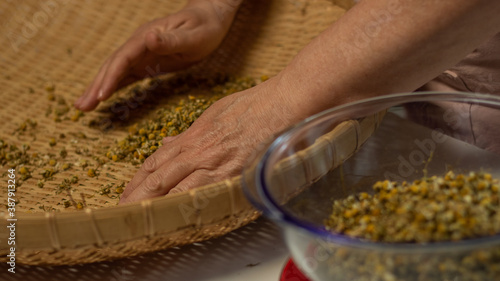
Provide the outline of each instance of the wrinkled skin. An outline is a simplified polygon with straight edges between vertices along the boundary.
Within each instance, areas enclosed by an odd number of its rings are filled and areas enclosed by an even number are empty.
[[[268,93],[268,89],[273,88],[277,79],[272,79],[251,89],[225,97],[212,105],[200,118],[196,120],[188,130],[178,136],[165,138],[164,143],[154,154],[148,157],[136,175],[128,184],[121,198],[121,203],[135,201],[140,199],[181,192],[200,185],[216,182],[241,173],[244,164],[257,145],[279,131],[299,120],[299,115],[291,114],[292,110],[281,103],[282,97],[280,92]]]
[[[230,21],[226,20],[221,21],[213,7],[207,1],[200,1],[203,4],[188,6],[177,13],[167,17],[154,20],[138,28],[130,38],[104,62],[98,73],[83,95],[75,103],[75,108],[86,111],[93,110],[100,102],[109,98],[115,90],[146,77],[183,69],[202,59],[216,49],[223,39],[230,25]]]

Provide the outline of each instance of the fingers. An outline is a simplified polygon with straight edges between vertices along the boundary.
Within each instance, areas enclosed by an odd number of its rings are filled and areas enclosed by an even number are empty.
[[[175,16],[158,20],[144,26],[105,62],[97,75],[86,91],[74,104],[76,108],[85,111],[93,110],[100,102],[109,98],[117,88],[140,79],[135,75],[141,75],[146,72],[145,67],[151,64],[156,65],[165,64],[167,71],[172,71],[184,68],[206,55],[203,51],[200,55],[200,50],[206,49],[206,44],[201,44],[202,40],[207,40],[207,31],[199,26],[186,28],[186,22],[192,22],[193,18],[187,17],[187,13],[182,15]]]
[[[125,199],[131,194],[151,175],[157,171],[161,168],[167,163],[171,162],[175,157],[179,156],[180,152],[180,146],[161,146],[157,151],[147,158],[139,170],[135,175],[132,180],[128,183],[125,190],[122,195],[121,199]]]
[[[164,41],[163,36],[160,35],[161,31],[157,30],[156,31],[152,31],[147,33],[145,36],[145,42],[147,49],[159,54],[162,54],[166,44]]]
[[[123,193],[119,203],[125,203],[159,196],[167,194],[172,188],[195,171],[195,163],[186,157],[181,156],[171,160],[162,165],[159,169],[149,175],[139,184],[128,194]],[[128,189],[131,186],[127,186]]]
[[[162,32],[158,30],[149,32],[150,33],[146,34],[145,40],[148,50],[160,55],[170,55],[178,53],[183,53],[186,51],[186,47],[191,46],[190,42],[196,36],[192,36],[192,32],[188,30],[177,29],[175,30],[170,30]]]
[[[162,147],[152,155],[148,157],[132,180],[131,180],[127,186],[127,189],[131,189],[130,193],[134,189],[150,175],[162,167],[166,163],[170,161],[175,157],[177,157],[180,153],[180,147],[176,146],[171,147],[173,148]]]
[[[87,88],[85,92],[74,104],[76,108],[85,111],[91,110],[95,108],[99,102],[97,101],[97,97],[99,93],[99,87],[106,72],[108,66],[110,62],[109,58],[101,67],[98,73],[91,84]]]
[[[129,73],[134,64],[141,59],[146,50],[139,39],[128,41],[124,46],[123,46],[109,59],[104,63],[96,77],[86,91],[74,104],[76,108],[85,111],[93,110],[99,103],[101,101],[108,99],[117,88],[121,81],[126,77],[130,77]]]
[[[98,101],[102,101],[107,100],[113,93],[117,88],[120,83],[125,77],[129,77],[129,71],[137,62],[145,51],[145,48],[138,46],[137,49],[129,50],[131,51],[121,54],[117,54],[114,58],[110,63],[103,78],[100,86],[100,90],[97,96]]]
[[[183,192],[191,189],[197,187],[203,186],[209,184],[213,182],[213,178],[209,173],[209,171],[201,169],[202,170],[197,170],[184,179],[168,192],[169,196],[170,195]]]

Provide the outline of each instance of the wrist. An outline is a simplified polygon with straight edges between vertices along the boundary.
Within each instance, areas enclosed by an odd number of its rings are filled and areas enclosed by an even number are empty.
[[[285,104],[301,119],[314,115],[320,112],[333,107],[350,101],[349,96],[344,94],[337,94],[338,90],[335,89],[334,78],[330,77],[325,78],[315,74],[313,70],[305,69],[295,62],[292,62],[281,72],[276,77],[276,93]]]
[[[289,126],[294,124],[318,112],[314,107],[314,103],[308,94],[303,92],[303,88],[301,88],[295,83],[288,80],[289,76],[284,75],[284,72],[280,72],[279,74],[271,78],[265,82],[257,86],[252,92],[258,96],[257,100],[268,104],[267,109],[274,113],[272,115],[278,115],[282,122]]]

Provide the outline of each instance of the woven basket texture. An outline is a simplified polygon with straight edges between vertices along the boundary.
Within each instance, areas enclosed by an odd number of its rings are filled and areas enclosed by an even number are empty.
[[[127,39],[137,27],[155,18],[165,16],[182,8],[185,1],[168,0],[158,1],[99,1],[93,0],[81,1],[48,0],[44,1],[1,1],[0,6],[0,40],[2,48],[0,55],[0,100],[1,140],[20,146],[28,142],[31,153],[58,155],[63,146],[69,153],[64,162],[76,163],[71,170],[58,172],[43,188],[36,187],[42,170],[32,171],[33,177],[17,187],[16,196],[16,261],[27,265],[88,263],[130,256],[200,241],[223,235],[257,218],[259,214],[252,208],[243,195],[238,177],[173,196],[118,206],[118,198],[111,198],[98,192],[106,184],[119,184],[130,180],[140,166],[119,162],[102,166],[98,177],[90,178],[79,165],[86,159],[92,166],[97,162],[89,155],[102,155],[104,149],[127,135],[126,126],[145,119],[157,108],[172,103],[175,99],[162,92],[169,90],[164,87],[155,88],[164,95],[153,105],[133,107],[116,121],[117,113],[110,113],[106,103],[76,122],[69,120],[54,121],[53,115],[46,116],[47,108],[58,106],[56,101],[48,100],[47,85],[54,85],[54,96],[64,98],[69,105],[83,93],[105,59]],[[259,77],[263,75],[273,76],[283,69],[301,48],[343,14],[351,5],[349,1],[336,1],[248,0],[243,3],[227,36],[218,50],[190,71],[195,75],[220,72],[236,76]],[[86,208],[79,210],[72,207],[65,208],[62,202],[69,199],[67,193],[55,194],[56,185],[75,174],[81,179],[71,195],[79,202],[85,200]],[[0,232],[0,260],[6,262],[8,230],[3,223]],[[36,127],[21,134],[15,131],[28,118],[39,122]],[[109,131],[87,126],[91,122],[113,126]],[[2,188],[0,194],[1,202],[7,202],[7,190]],[[57,138],[56,146],[49,146],[50,138]],[[8,213],[2,207],[1,216],[8,219]],[[6,172],[9,167],[1,166],[0,174]],[[4,176],[1,180],[6,184],[8,179]],[[161,81],[170,79],[168,75]]]

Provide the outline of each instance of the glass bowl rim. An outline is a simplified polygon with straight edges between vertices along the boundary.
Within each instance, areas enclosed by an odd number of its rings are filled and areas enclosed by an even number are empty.
[[[245,193],[252,204],[260,209],[268,217],[282,226],[295,228],[296,231],[303,231],[325,241],[341,245],[359,248],[382,250],[386,251],[421,252],[430,252],[449,251],[450,247],[457,249],[470,249],[500,243],[500,233],[494,235],[467,239],[456,241],[444,241],[424,243],[400,243],[378,242],[353,237],[329,231],[316,225],[296,218],[279,205],[272,197],[268,190],[266,180],[267,161],[273,153],[273,151],[297,132],[309,124],[322,118],[333,119],[335,113],[342,112],[363,104],[375,104],[386,101],[394,101],[387,108],[403,103],[414,102],[446,101],[451,102],[470,102],[482,105],[493,105],[500,108],[500,97],[489,94],[458,92],[439,92],[428,91],[424,92],[416,92],[389,94],[360,100],[334,107],[307,118],[283,131],[275,138],[262,148],[254,174],[257,193],[263,204],[257,202],[250,196],[243,176],[242,180]]]

